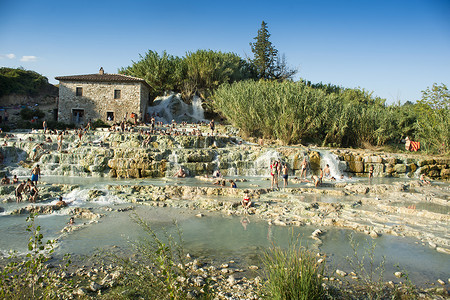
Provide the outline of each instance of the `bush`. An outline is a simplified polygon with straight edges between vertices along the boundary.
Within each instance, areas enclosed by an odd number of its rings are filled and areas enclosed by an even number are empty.
[[[35,118],[36,117],[39,119],[44,117],[45,115],[45,113],[38,109],[31,109],[27,107],[28,108],[25,108],[20,111],[20,115],[23,120],[31,120]]]
[[[263,261],[265,268],[265,274],[267,281],[264,287],[264,293],[266,298],[271,299],[302,299],[306,300],[323,299],[325,292],[322,283],[322,277],[324,270],[324,265],[317,262],[316,256],[310,251],[302,247],[298,247],[294,244],[291,244],[288,249],[284,249],[277,247],[273,247],[264,254]]]
[[[92,123],[93,128],[109,128],[110,126],[110,125],[103,121],[104,120],[98,119]]]

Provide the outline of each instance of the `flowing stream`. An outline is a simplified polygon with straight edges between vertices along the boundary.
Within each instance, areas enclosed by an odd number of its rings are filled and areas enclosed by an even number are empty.
[[[125,184],[140,185],[144,184],[163,185],[170,183],[175,185],[179,184],[195,186],[208,184],[192,178],[184,180],[172,179],[122,180],[43,176],[42,180],[49,183],[54,182],[77,184],[79,187],[63,195],[70,206],[49,215],[42,215],[36,218],[37,224],[42,226],[42,232],[46,239],[58,239],[57,254],[71,253],[77,255],[91,255],[99,250],[109,250],[117,247],[125,252],[132,249],[131,243],[136,242],[144,233],[132,219],[132,215],[136,214],[149,223],[158,234],[166,232],[176,236],[177,228],[181,230],[185,250],[196,257],[221,263],[233,260],[244,266],[261,265],[260,256],[272,245],[287,247],[289,243],[298,239],[301,244],[317,252],[326,253],[328,266],[332,273],[335,268],[351,272],[346,257],[353,255],[349,239],[350,230],[327,228],[320,242],[311,238],[311,234],[317,227],[313,226],[291,227],[274,226],[262,221],[254,216],[224,216],[218,213],[208,213],[202,218],[194,216],[199,212],[187,209],[154,207],[143,205],[133,205],[133,210],[120,212],[120,208],[130,207],[130,203],[124,202],[106,190],[106,185]],[[423,284],[434,281],[438,278],[446,278],[450,269],[450,261],[447,255],[435,251],[418,243],[413,238],[397,237],[384,235],[374,240],[362,233],[351,233],[358,244],[358,254],[367,256],[366,250],[372,242],[376,242],[375,253],[375,264],[380,265],[383,255],[386,259],[385,268],[385,280],[394,280],[393,273],[398,270],[396,264],[402,270],[407,270],[410,277],[417,284]],[[26,215],[8,215],[11,210],[27,205],[27,203],[3,203],[4,212],[0,214],[0,249],[4,255],[10,250],[14,250],[25,254],[28,239]],[[74,207],[87,207],[104,215],[99,221],[88,225],[79,230],[64,234],[60,232],[67,224],[69,217],[68,210]],[[306,202],[322,201],[331,203],[344,201],[338,197],[319,195],[311,195],[302,200]],[[93,201],[89,199],[88,192],[94,188],[105,193]],[[266,185],[270,184],[262,177],[244,177],[252,182]],[[57,199],[49,199],[38,204],[43,205],[54,204]],[[89,220],[76,219],[76,224],[89,223]],[[249,183],[241,182],[241,187]]]

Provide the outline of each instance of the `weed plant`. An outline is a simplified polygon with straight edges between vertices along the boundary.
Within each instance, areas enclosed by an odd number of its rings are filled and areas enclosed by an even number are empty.
[[[54,251],[54,240],[47,240],[44,244],[44,238],[41,232],[41,227],[35,224],[35,220],[36,214],[31,214],[27,219],[28,224],[27,231],[31,234],[29,240],[27,253],[25,259],[18,257],[16,253],[12,252],[9,257],[10,263],[3,267],[0,273],[0,299],[60,299],[71,294],[72,287],[72,281],[63,281],[58,274],[50,269],[47,263],[51,255]],[[61,267],[61,271],[69,266],[71,260],[66,260],[67,264]]]
[[[116,254],[107,253],[104,259],[112,261],[116,265],[120,266],[122,275],[114,288],[104,297],[107,299],[187,299],[194,295],[200,299],[208,299],[210,295],[205,287],[202,294],[193,287],[188,285],[188,275],[184,261],[185,256],[183,251],[181,233],[179,230],[176,238],[165,232],[164,238],[158,237],[149,224],[136,214],[133,219],[144,231],[145,235],[137,242],[132,243],[136,255],[121,256]]]
[[[301,299],[306,300],[323,299],[325,295],[325,291],[322,285],[322,278],[324,270],[324,264],[318,263],[315,254],[301,246],[297,246],[297,243],[290,243],[289,247],[285,249],[275,246],[269,249],[263,256],[263,261],[265,269],[264,274],[267,279],[263,291],[265,298],[270,299]]]

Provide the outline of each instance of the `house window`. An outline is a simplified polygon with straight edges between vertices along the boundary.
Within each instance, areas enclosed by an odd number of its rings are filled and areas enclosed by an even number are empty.
[[[84,110],[82,109],[72,109],[72,122],[76,124],[79,124],[83,122],[84,118]]]
[[[107,121],[114,121],[114,112],[107,112]]]
[[[121,97],[121,90],[114,90],[114,99],[120,99]]]
[[[82,87],[76,87],[76,96],[82,96],[82,89],[83,91]]]

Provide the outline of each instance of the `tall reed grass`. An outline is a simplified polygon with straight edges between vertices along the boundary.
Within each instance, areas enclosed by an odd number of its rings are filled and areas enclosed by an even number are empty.
[[[264,254],[263,258],[263,262],[265,266],[265,276],[267,279],[263,292],[266,299],[299,299],[308,300],[323,299],[325,295],[325,291],[322,285],[322,277],[324,270],[324,265],[318,262],[315,255],[310,251],[302,247],[292,243],[287,250],[279,247],[273,247]]]
[[[365,144],[378,145],[383,145],[388,142],[399,140],[404,134],[403,129],[413,123],[415,119],[408,119],[410,114],[401,114],[404,110],[403,106],[393,106],[386,107],[380,99],[372,97],[370,93],[356,89],[341,89],[331,93],[324,89],[311,87],[302,82],[252,81],[248,80],[222,85],[214,94],[214,104],[215,110],[226,118],[235,126],[240,128],[245,135],[280,140],[286,144],[311,142],[325,146],[348,147],[354,146],[359,147]]]

